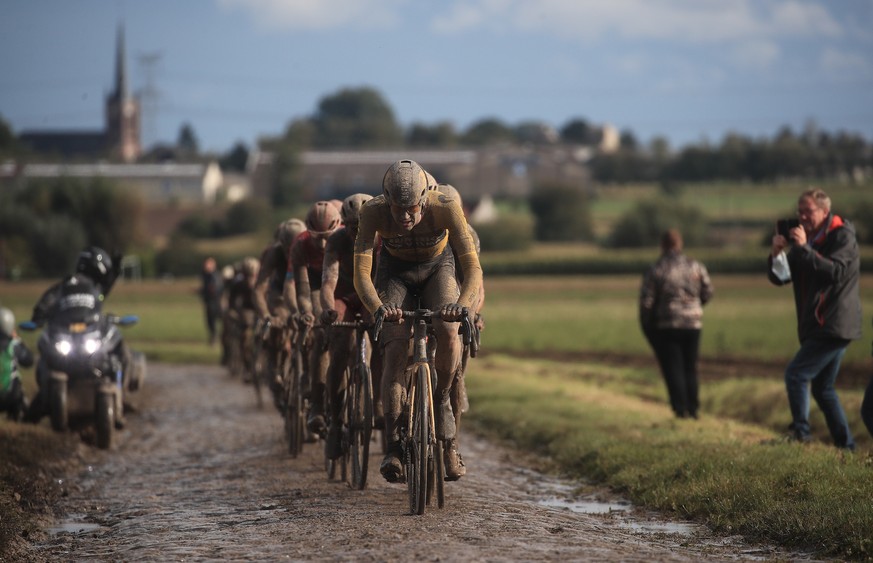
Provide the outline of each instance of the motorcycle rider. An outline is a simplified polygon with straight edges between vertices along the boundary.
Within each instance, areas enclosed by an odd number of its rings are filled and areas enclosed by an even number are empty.
[[[313,327],[316,318],[321,316],[321,308],[320,295],[326,243],[328,237],[342,224],[338,206],[328,201],[319,201],[314,204],[307,213],[305,222],[307,230],[298,236],[291,250],[291,259],[300,321],[309,327]],[[324,327],[319,325],[311,330],[312,344],[310,351],[307,374],[309,382],[310,410],[307,421],[308,430],[319,435],[325,430],[324,409],[324,399],[326,383],[327,356]]]
[[[328,326],[335,321],[351,322],[359,312],[366,320],[370,320],[369,312],[364,308],[354,288],[354,245],[358,230],[360,208],[373,197],[359,192],[344,199],[342,203],[340,215],[343,225],[329,236],[326,243],[320,297],[322,310],[321,319],[323,325]],[[331,333],[328,343],[329,362],[327,372],[327,381],[330,407],[326,451],[328,459],[336,459],[342,456],[340,419],[341,415],[340,392],[343,382],[343,374],[349,360],[349,355],[354,339],[354,332],[341,329]],[[378,382],[374,380],[374,406],[379,418]]]
[[[423,169],[415,161],[403,160],[391,164],[383,179],[383,194],[367,202],[361,210],[359,231],[355,246],[355,288],[370,313],[397,323],[385,323],[380,339],[383,355],[382,395],[388,451],[379,470],[390,483],[403,479],[402,451],[398,425],[402,410],[411,323],[402,323],[402,310],[415,308],[414,293],[418,293],[423,307],[441,311],[442,319],[433,319],[433,326],[439,343],[436,354],[437,387],[435,391],[436,433],[445,443],[446,479],[455,480],[464,475],[466,470],[457,448],[456,426],[450,399],[452,384],[460,369],[463,346],[458,333],[463,309],[472,307],[483,279],[477,253],[462,210],[456,199],[428,188],[428,179]],[[375,284],[371,280],[374,240],[378,233],[382,241]],[[455,254],[457,254],[464,277],[460,290],[455,275]]]
[[[79,322],[93,322],[100,318],[103,303],[111,290],[121,271],[121,254],[112,257],[100,247],[90,246],[82,250],[77,258],[76,272],[47,289],[34,307],[30,320],[40,328],[47,322],[57,321],[66,323]],[[41,363],[37,368],[37,380],[38,390],[25,416],[25,420],[36,423],[48,412],[48,403],[46,395],[47,386],[50,375],[47,369],[41,369]],[[119,360],[122,367],[120,386],[124,389],[127,381],[131,363],[129,351],[122,338],[111,354]],[[119,414],[116,418],[116,426],[120,427],[124,426],[124,419]]]
[[[24,342],[19,339],[15,327],[15,317],[11,310],[0,306],[0,412],[6,411],[9,420],[20,421],[28,406],[20,378],[19,367],[29,367],[33,365],[34,359],[33,355]]]

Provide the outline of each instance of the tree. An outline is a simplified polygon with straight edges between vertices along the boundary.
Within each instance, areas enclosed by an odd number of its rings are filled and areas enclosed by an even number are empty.
[[[219,163],[222,170],[244,172],[246,168],[249,156],[249,151],[246,145],[242,142],[237,142],[230,151],[220,158]]]
[[[0,115],[0,156],[11,155],[17,151],[17,141],[16,137],[8,123]]]
[[[342,89],[335,94],[322,98],[318,106],[318,110],[313,118],[315,126],[315,146],[324,148],[331,147],[390,147],[399,146],[402,142],[402,133],[396,121],[393,111],[377,90],[367,87]]]
[[[467,129],[462,136],[461,140],[462,144],[469,146],[483,146],[499,144],[511,143],[515,140],[515,136],[512,130],[500,120],[495,118],[487,118],[476,122]]]
[[[408,130],[406,134],[406,142],[409,147],[433,147],[444,148],[456,146],[458,141],[458,136],[452,123],[444,121],[433,125],[428,125],[421,123],[413,123]]]
[[[181,157],[195,157],[199,152],[199,143],[191,125],[185,122],[180,129],[176,145]]]
[[[519,124],[515,127],[513,133],[517,142],[524,144],[542,145],[547,144],[555,144],[558,140],[558,135],[550,125],[537,121],[527,121]]]
[[[686,245],[693,246],[701,244],[705,241],[706,227],[705,219],[701,211],[695,207],[678,205],[674,199],[658,199],[640,202],[618,220],[609,236],[608,245],[615,248],[628,247],[650,247],[658,245],[662,233],[670,228],[676,228],[681,232]]]
[[[535,232],[537,240],[550,241],[569,241],[590,240],[593,236],[593,227],[588,196],[578,187],[560,183],[549,183],[536,187],[529,199],[529,204],[531,211],[535,217]]]
[[[567,143],[571,143],[585,145],[593,145],[596,141],[596,134],[589,122],[582,118],[575,118],[568,122],[561,128],[560,133],[561,140]]]

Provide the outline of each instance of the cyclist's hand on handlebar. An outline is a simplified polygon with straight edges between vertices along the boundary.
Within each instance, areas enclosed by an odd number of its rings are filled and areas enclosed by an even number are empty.
[[[310,312],[300,314],[300,323],[306,326],[311,327],[314,325],[315,319],[314,315]]]
[[[449,304],[443,306],[441,310],[441,317],[443,321],[452,322],[459,321],[462,317],[466,308],[457,303]]]
[[[377,311],[377,315],[381,316],[384,321],[395,321],[397,322],[402,321],[403,315],[402,308],[396,304],[388,303],[383,303]]]
[[[331,325],[338,318],[338,314],[336,310],[330,309],[324,309],[321,314],[321,323],[325,325]]]

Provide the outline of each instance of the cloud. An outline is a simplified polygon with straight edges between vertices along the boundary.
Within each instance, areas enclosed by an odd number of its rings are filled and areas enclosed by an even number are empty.
[[[752,40],[739,43],[734,46],[730,55],[731,60],[739,67],[765,69],[770,68],[773,64],[779,60],[781,53],[780,47],[775,43],[771,41],[761,40]]]
[[[433,19],[433,30],[442,33],[455,33],[485,28],[495,32],[547,33],[590,41],[618,36],[624,39],[675,41],[689,43],[729,42],[777,36],[838,36],[843,29],[822,5],[813,1],[785,0],[761,3],[750,0],[614,0],[607,2],[596,0],[540,0],[533,2],[522,0],[456,0],[447,12]]]
[[[822,70],[831,74],[851,75],[860,76],[871,76],[873,69],[868,58],[856,53],[847,52],[831,47],[826,47],[822,52],[819,58],[819,65]]]
[[[394,26],[400,21],[398,15],[406,0],[215,0],[221,9],[248,12],[259,26],[269,29],[296,30],[314,30],[345,29],[358,27],[369,28],[386,28]]]

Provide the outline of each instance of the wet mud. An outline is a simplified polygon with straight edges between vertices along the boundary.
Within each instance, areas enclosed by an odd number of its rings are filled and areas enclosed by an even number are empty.
[[[539,473],[517,453],[467,434],[461,447],[468,469],[466,478],[446,485],[446,507],[429,509],[423,516],[409,516],[405,485],[389,485],[378,476],[379,446],[372,444],[368,489],[356,492],[342,482],[327,480],[321,444],[307,444],[301,457],[292,460],[284,448],[282,420],[272,407],[257,408],[253,390],[214,366],[152,365],[138,405],[112,451],[86,450],[85,471],[57,479],[65,494],[57,510],[59,516],[32,547],[32,558],[50,561],[200,561],[204,560],[489,561],[547,560],[562,561],[666,561],[799,559],[769,547],[748,545],[741,538],[716,536],[700,525],[672,520],[637,508],[607,492]]]

